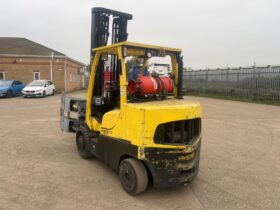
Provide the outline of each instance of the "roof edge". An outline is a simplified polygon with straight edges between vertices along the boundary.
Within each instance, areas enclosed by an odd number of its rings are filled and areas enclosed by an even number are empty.
[[[39,55],[28,55],[12,54],[0,54],[0,57],[11,57],[26,58],[53,58],[51,57],[56,58],[61,58],[69,60],[78,64],[86,66],[88,64],[83,63],[72,58],[65,55],[56,55],[50,56],[52,55],[47,56]]]

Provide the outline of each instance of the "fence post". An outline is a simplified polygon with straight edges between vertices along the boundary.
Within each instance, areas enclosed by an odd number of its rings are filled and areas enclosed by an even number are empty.
[[[228,83],[228,77],[229,71],[228,73],[229,70],[227,68],[226,75],[226,80]]]

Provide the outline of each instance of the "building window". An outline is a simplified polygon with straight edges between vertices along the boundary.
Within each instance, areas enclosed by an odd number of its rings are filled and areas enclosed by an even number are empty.
[[[0,72],[0,80],[5,80],[5,72]]]
[[[70,73],[70,82],[75,82],[77,79],[75,73]]]
[[[40,72],[34,72],[34,80],[40,80]]]

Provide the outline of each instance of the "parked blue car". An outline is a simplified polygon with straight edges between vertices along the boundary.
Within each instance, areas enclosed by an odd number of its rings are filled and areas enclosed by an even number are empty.
[[[15,80],[0,80],[0,97],[12,97],[18,94],[21,94],[22,89],[25,87],[25,83],[24,85],[22,82]]]

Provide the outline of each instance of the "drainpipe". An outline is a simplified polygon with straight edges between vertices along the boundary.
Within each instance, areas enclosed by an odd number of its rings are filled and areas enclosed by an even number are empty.
[[[53,81],[53,52],[51,52],[50,66],[50,80]]]
[[[66,73],[67,75],[66,61],[66,56],[64,59],[64,91],[66,94],[66,91],[67,87],[66,88],[67,83],[66,78],[67,80]]]
[[[82,80],[82,88],[85,88],[85,70],[86,70],[84,66],[83,68],[83,73],[84,74],[80,75]]]

